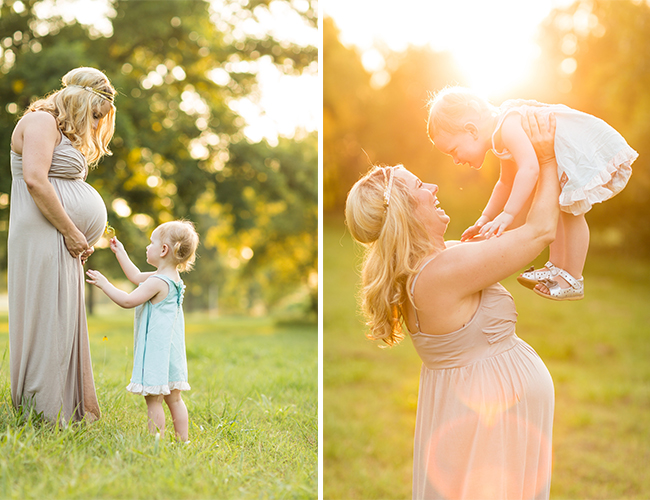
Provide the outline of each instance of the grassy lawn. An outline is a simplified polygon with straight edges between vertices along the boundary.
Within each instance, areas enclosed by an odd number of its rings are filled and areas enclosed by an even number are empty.
[[[270,320],[214,318],[199,314],[186,314],[186,338],[191,391],[183,394],[190,416],[190,444],[184,445],[173,441],[173,426],[167,409],[167,434],[159,442],[147,432],[146,406],[143,398],[126,392],[132,366],[133,314],[115,307],[89,320],[95,382],[103,414],[102,419],[91,425],[73,425],[63,431],[35,421],[20,425],[10,399],[7,316],[0,317],[0,498],[113,499],[300,499],[317,497],[318,403],[317,361],[318,340],[316,327],[276,327]]]
[[[572,303],[544,300],[519,285],[513,277],[502,282],[515,298],[519,314],[517,334],[534,347],[549,368],[554,380],[556,397],[553,443],[554,460],[551,499],[650,499],[650,322],[650,264],[617,257],[602,258],[590,255],[585,272],[586,299]],[[364,328],[355,303],[360,252],[341,223],[326,221],[324,225],[324,321],[323,344],[324,376],[324,496],[328,499],[404,499],[411,497],[412,452],[420,363],[409,339],[393,349],[381,349],[364,337]],[[545,263],[542,255],[536,264]]]

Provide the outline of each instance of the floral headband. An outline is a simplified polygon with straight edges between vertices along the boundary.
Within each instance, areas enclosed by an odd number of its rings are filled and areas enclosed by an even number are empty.
[[[68,85],[65,87],[76,87],[81,88],[98,96],[102,98],[111,103],[113,103],[114,99],[114,95],[110,93],[96,89],[92,87],[88,86],[83,86],[74,84],[72,85]]]
[[[394,172],[395,168],[393,167],[383,167],[382,170],[384,177],[384,181],[385,181],[383,197],[384,197],[384,208],[387,209],[390,203],[390,199],[392,190],[394,176]]]

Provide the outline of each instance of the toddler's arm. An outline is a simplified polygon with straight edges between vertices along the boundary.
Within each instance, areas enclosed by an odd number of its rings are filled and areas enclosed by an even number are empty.
[[[506,203],[511,192],[516,171],[514,165],[501,161],[501,168],[500,177],[495,186],[489,200],[480,218],[476,221],[474,225],[467,229],[461,236],[461,241],[467,241],[480,233],[482,228],[496,217],[502,210]]]
[[[86,281],[98,287],[114,302],[118,305],[124,308],[132,308],[142,304],[151,299],[161,292],[166,293],[168,290],[168,286],[163,280],[157,279],[146,280],[142,285],[130,293],[120,290],[110,283],[99,271],[89,269],[86,273],[88,277]]]
[[[517,114],[513,114],[506,118],[502,127],[502,139],[504,146],[512,153],[515,173],[510,193],[502,212],[490,223],[485,225],[480,232],[487,237],[500,236],[503,232],[513,221],[515,217],[522,209],[527,201],[531,196],[535,188],[539,174],[539,164],[533,147],[521,124],[521,117]]]
[[[110,241],[110,249],[114,252],[119,263],[125,275],[129,281],[136,285],[138,285],[144,281],[155,272],[141,272],[130,259],[122,243],[114,236]]]

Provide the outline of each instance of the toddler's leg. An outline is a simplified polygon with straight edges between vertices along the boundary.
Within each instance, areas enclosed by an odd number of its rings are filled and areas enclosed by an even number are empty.
[[[560,216],[564,229],[564,252],[565,256],[563,268],[576,279],[581,279],[589,247],[590,237],[589,228],[584,215],[575,216],[565,212],[560,212]]]
[[[557,267],[565,269],[565,232],[562,216],[559,216],[555,240],[549,245],[549,261]],[[564,212],[560,212],[561,215]]]
[[[576,279],[581,279],[585,263],[588,250],[590,237],[589,228],[584,215],[575,216],[571,214],[561,211],[558,226],[558,233],[551,249],[551,255],[549,260],[558,267],[563,269]],[[552,279],[558,283],[560,287],[566,289],[572,286],[559,275]],[[548,288],[540,282],[535,288],[545,294],[549,293]],[[561,254],[563,256],[561,261],[560,259]],[[557,258],[557,262],[552,259]]]
[[[165,419],[164,410],[162,405],[163,399],[163,395],[150,395],[145,397],[148,413],[148,426],[150,434],[156,434],[156,432],[160,432],[162,437],[164,433],[165,427]]]
[[[180,390],[174,390],[168,395],[164,397],[165,401],[169,408],[173,421],[175,431],[177,438],[184,442],[188,441],[188,412],[184,402],[182,399]]]

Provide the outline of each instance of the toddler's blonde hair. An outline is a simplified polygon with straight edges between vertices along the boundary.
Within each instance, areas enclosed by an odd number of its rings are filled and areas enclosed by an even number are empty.
[[[352,236],[366,247],[362,267],[362,286],[359,299],[370,330],[367,336],[374,340],[381,340],[390,346],[397,343],[405,337],[402,328],[403,312],[402,308],[408,299],[412,301],[410,290],[412,281],[423,259],[433,251],[433,245],[424,225],[412,214],[417,206],[417,201],[405,181],[394,175],[389,207],[384,207],[385,175],[387,169],[400,167],[383,167],[375,166],[350,189],[346,203],[346,224]]]
[[[469,111],[473,111],[479,114],[479,118],[485,118],[494,115],[498,109],[478,94],[467,88],[456,86],[451,86],[443,89],[434,94],[429,102],[429,113],[427,129],[429,137],[433,141],[434,136],[442,132],[446,132],[451,134],[455,134],[463,132],[465,123],[463,119]]]
[[[115,107],[113,103],[116,92],[104,73],[94,68],[86,67],[80,67],[70,71],[62,78],[63,88],[47,96],[32,103],[28,108],[25,113],[36,111],[46,111],[54,116],[62,133],[68,137],[75,148],[83,153],[89,166],[94,167],[104,155],[111,155],[108,145],[114,134],[115,120]],[[103,102],[110,102],[110,110],[104,117],[100,119],[96,130],[93,129],[94,114],[99,112]]]
[[[161,241],[169,246],[172,258],[176,264],[179,272],[185,272],[191,270],[195,261],[197,248],[199,243],[199,237],[192,222],[184,220],[178,220],[161,224],[157,229],[159,233]]]

